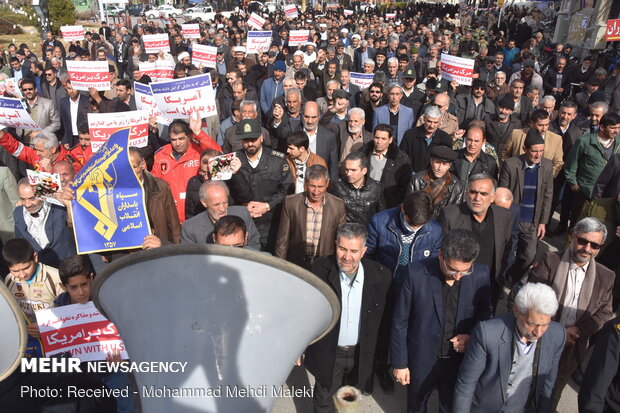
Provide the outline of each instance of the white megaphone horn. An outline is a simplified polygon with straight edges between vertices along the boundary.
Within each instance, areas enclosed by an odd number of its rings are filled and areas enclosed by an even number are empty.
[[[340,314],[339,300],[330,287],[309,272],[286,261],[248,249],[210,245],[176,245],[132,254],[108,265],[95,279],[93,297],[96,305],[118,328],[132,362],[187,362],[182,373],[135,373],[143,411],[147,413],[189,412],[238,413],[269,412],[296,360],[310,343],[321,338],[333,328]]]

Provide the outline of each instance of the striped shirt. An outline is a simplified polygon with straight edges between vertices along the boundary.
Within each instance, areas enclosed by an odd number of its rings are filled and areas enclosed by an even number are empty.
[[[325,201],[325,197],[319,207],[316,210],[309,204],[307,196],[304,200],[306,207],[306,257],[310,258],[310,262],[317,254],[320,237],[322,219],[323,209]]]

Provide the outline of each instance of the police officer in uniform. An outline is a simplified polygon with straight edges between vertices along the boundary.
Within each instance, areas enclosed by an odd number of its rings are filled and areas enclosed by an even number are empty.
[[[292,176],[289,170],[289,166],[283,153],[262,146],[263,138],[260,123],[255,119],[243,119],[237,126],[237,135],[241,140],[243,149],[237,152],[237,156],[241,161],[242,165],[238,173],[247,181],[247,187],[251,192],[251,201],[247,203],[247,208],[255,223],[260,235],[261,250],[274,253],[275,241],[279,219],[276,215],[280,205],[286,195],[293,193],[294,186]]]
[[[620,411],[620,316],[609,321],[597,335],[596,342],[581,385],[578,401],[580,413],[612,413]]]

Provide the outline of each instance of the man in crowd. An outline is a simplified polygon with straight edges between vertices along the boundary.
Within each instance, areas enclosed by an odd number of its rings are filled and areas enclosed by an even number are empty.
[[[400,144],[406,132],[414,126],[415,122],[415,115],[412,109],[406,106],[401,104],[403,93],[402,87],[398,84],[392,84],[387,88],[388,100],[388,104],[379,107],[375,110],[373,120],[373,129],[379,124],[389,124],[393,129],[393,134],[396,139],[397,144]]]
[[[61,99],[59,105],[60,120],[63,126],[64,134],[62,138],[62,144],[68,149],[72,148],[79,142],[79,126],[87,122],[87,115],[91,110],[88,96],[81,94],[79,90],[74,89],[70,80],[68,80],[65,85],[67,96]]]
[[[298,131],[293,133],[286,138],[287,144],[287,153],[286,157],[293,179],[295,187],[295,194],[305,191],[305,177],[307,169],[314,165],[320,165],[327,168],[327,165],[323,159],[309,150],[309,140],[307,135],[302,131]]]
[[[305,268],[309,268],[317,257],[333,255],[337,227],[346,222],[346,212],[344,202],[340,199],[326,192],[330,183],[328,171],[323,165],[311,165],[304,173],[304,192],[286,197],[283,203],[274,255]]]
[[[483,129],[477,126],[472,126],[467,129],[464,148],[457,150],[457,157],[453,163],[453,174],[466,186],[471,176],[481,173],[487,174],[495,179],[497,176],[497,162],[494,157],[482,151],[486,141]]]

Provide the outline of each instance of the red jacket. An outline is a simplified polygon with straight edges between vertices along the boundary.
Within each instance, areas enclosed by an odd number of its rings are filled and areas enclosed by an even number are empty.
[[[189,179],[197,174],[200,166],[200,155],[203,150],[208,149],[213,149],[221,151],[221,147],[210,137],[202,130],[200,134],[196,138],[197,142],[192,140],[190,146],[187,151],[177,161],[173,156],[173,150],[171,144],[168,144],[159,149],[155,154],[154,163],[152,170],[153,175],[166,181],[169,185],[176,204],[178,215],[181,223],[185,222],[185,200],[187,183]]]
[[[31,148],[16,140],[13,136],[6,132],[0,137],[0,144],[8,153],[17,158],[34,167],[37,171],[42,170],[41,165],[40,158],[35,149]],[[73,156],[70,153],[64,146],[59,145],[59,155],[52,165],[64,160],[71,162],[75,172],[78,172],[82,166],[78,160]]]
[[[89,144],[86,149],[82,149],[82,148],[79,144],[77,145],[68,152],[82,165],[80,166],[84,166],[93,155],[92,148]]]

